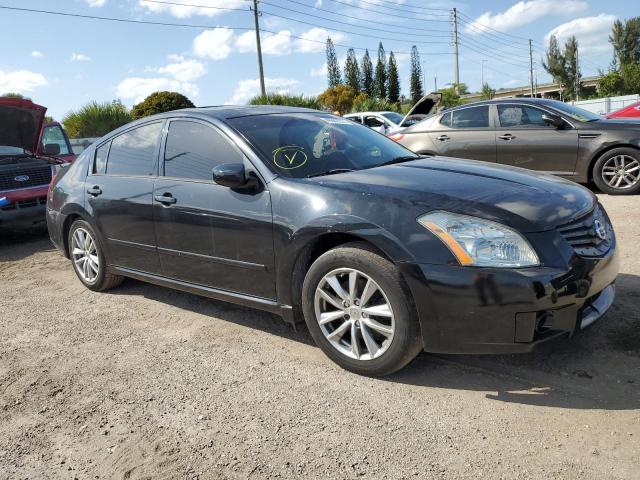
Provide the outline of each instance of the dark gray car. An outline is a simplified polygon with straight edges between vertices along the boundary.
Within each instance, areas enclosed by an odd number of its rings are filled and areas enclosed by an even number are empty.
[[[515,98],[472,103],[437,113],[391,137],[416,153],[474,159],[526,168],[557,175],[582,183],[594,182],[602,191],[612,194],[630,194],[640,192],[640,123],[619,119],[606,119],[583,109],[555,100]]]

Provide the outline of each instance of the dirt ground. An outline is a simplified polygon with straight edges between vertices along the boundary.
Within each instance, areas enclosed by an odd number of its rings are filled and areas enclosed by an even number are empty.
[[[79,284],[68,261],[54,250],[43,232],[28,236],[0,235],[0,478],[258,478],[619,479],[640,479],[640,258],[636,250],[640,244],[639,197],[601,197],[617,231],[622,257],[617,300],[609,314],[583,334],[530,355],[477,357],[422,354],[401,372],[385,379],[363,378],[337,368],[316,348],[305,330],[296,332],[272,315],[133,281],[105,294],[93,293]]]

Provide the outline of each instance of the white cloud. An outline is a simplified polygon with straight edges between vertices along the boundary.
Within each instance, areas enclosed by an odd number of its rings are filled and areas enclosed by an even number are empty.
[[[92,60],[91,57],[81,53],[72,53],[70,60],[70,61],[74,62],[75,61],[90,61]]]
[[[149,70],[162,74],[166,74],[181,82],[190,82],[203,76],[206,72],[204,64],[198,60],[192,59],[188,59],[178,55],[173,54],[168,56],[169,60],[174,62],[161,67]]]
[[[543,17],[551,15],[569,15],[578,13],[587,9],[588,5],[586,1],[580,0],[530,0],[518,2],[504,12],[494,14],[490,11],[484,13],[475,19],[471,25],[467,25],[465,29],[468,33],[475,34],[486,31],[490,28],[501,31],[507,31],[533,22]]]
[[[101,7],[105,5],[107,0],[85,0],[88,5],[92,7]]]
[[[326,41],[329,36],[335,44],[345,40],[345,35],[338,32],[333,32],[323,28],[315,27],[299,35],[301,38],[296,41],[296,51],[304,53],[313,53],[324,52],[326,48]]]
[[[310,76],[315,77],[326,77],[328,73],[327,63],[326,62],[321,66],[316,68],[312,68],[310,72]]]
[[[0,70],[0,92],[15,92],[20,93],[33,91],[35,88],[47,85],[47,79],[41,74],[25,70],[6,72]]]
[[[248,79],[246,80],[241,80],[236,87],[232,96],[226,103],[236,105],[245,103],[250,99],[260,93],[260,86],[259,79]],[[298,80],[287,78],[265,78],[265,88],[267,92],[286,93],[290,93],[292,89],[296,88],[301,84]]]
[[[166,78],[149,78],[131,77],[125,79],[116,86],[116,94],[118,98],[127,99],[132,99],[137,103],[143,100],[150,94],[157,91],[176,91],[187,95],[194,96],[198,95],[199,89],[195,84],[188,82],[181,82],[177,80]]]
[[[165,4],[149,2],[143,0],[139,0],[138,4],[142,7],[153,13],[162,13],[167,12],[176,17],[183,18],[199,15],[207,16],[211,17],[227,13],[229,8],[239,8],[248,10],[248,6],[246,0],[200,0],[196,2],[184,0],[172,0],[173,4],[165,3]],[[203,7],[219,7],[217,8],[201,8]],[[175,5],[177,4],[187,4],[185,5]]]
[[[613,23],[616,19],[615,15],[601,14],[597,16],[578,18],[566,23],[559,25],[549,32],[545,37],[545,43],[548,44],[551,35],[555,35],[561,46],[570,36],[575,35],[578,42],[581,53],[602,53],[610,50],[611,46],[606,40],[611,29]]]
[[[193,41],[193,48],[196,55],[200,57],[216,60],[224,59],[231,53],[234,37],[233,31],[224,27],[219,27],[212,30],[207,30],[198,35]]]
[[[41,51],[35,50],[33,52],[32,50],[31,56],[35,58],[40,58],[44,56],[44,55]]]
[[[267,33],[261,35],[261,48],[263,54],[276,55],[283,55],[291,53],[291,32],[287,30],[281,30],[278,35]],[[240,53],[253,52],[257,51],[256,46],[255,31],[248,31],[238,36],[235,42],[237,48]]]

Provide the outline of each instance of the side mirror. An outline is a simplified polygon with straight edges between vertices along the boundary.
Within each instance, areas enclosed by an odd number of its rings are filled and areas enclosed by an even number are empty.
[[[247,175],[245,167],[242,163],[231,163],[227,164],[222,164],[213,168],[213,179],[215,183],[233,189],[242,190],[255,189],[259,184],[257,178],[251,174]]]
[[[564,120],[559,116],[546,113],[542,115],[542,120],[549,125],[553,126],[558,129],[564,126]]]
[[[60,154],[61,149],[59,144],[55,143],[51,143],[43,145],[42,152],[43,155],[52,156],[56,156]]]

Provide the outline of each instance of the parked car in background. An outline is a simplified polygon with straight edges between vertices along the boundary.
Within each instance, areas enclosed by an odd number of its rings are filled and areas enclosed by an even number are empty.
[[[640,119],[640,101],[632,104],[610,113],[605,118],[631,118]]]
[[[556,175],[582,183],[594,181],[601,191],[611,194],[631,194],[640,192],[640,122],[627,121],[620,119],[605,119],[596,114],[562,102],[544,99],[512,98],[469,103],[434,115],[389,137],[417,153],[465,158],[526,168]]]
[[[441,99],[441,94],[433,93],[427,95],[414,105],[410,111],[404,116],[396,112],[391,111],[371,112],[363,112],[347,114],[343,117],[364,125],[380,133],[387,135],[393,134],[422,120],[435,110],[439,106]]]
[[[43,126],[46,108],[24,99],[0,98],[0,228],[31,226],[45,221],[46,196],[49,184],[59,167],[75,159],[72,153],[65,133],[59,124],[54,123]]]
[[[386,375],[404,366],[422,350],[444,353],[525,353],[548,341],[576,333],[601,318],[614,301],[618,259],[615,234],[606,213],[591,191],[573,182],[524,170],[466,160],[425,158],[352,121],[314,110],[269,105],[187,109],[151,116],[121,127],[89,147],[52,185],[47,202],[47,219],[52,242],[67,256],[79,280],[94,292],[112,288],[128,277],[280,314],[292,323],[303,316],[315,342],[333,360],[344,368],[366,375]]]

